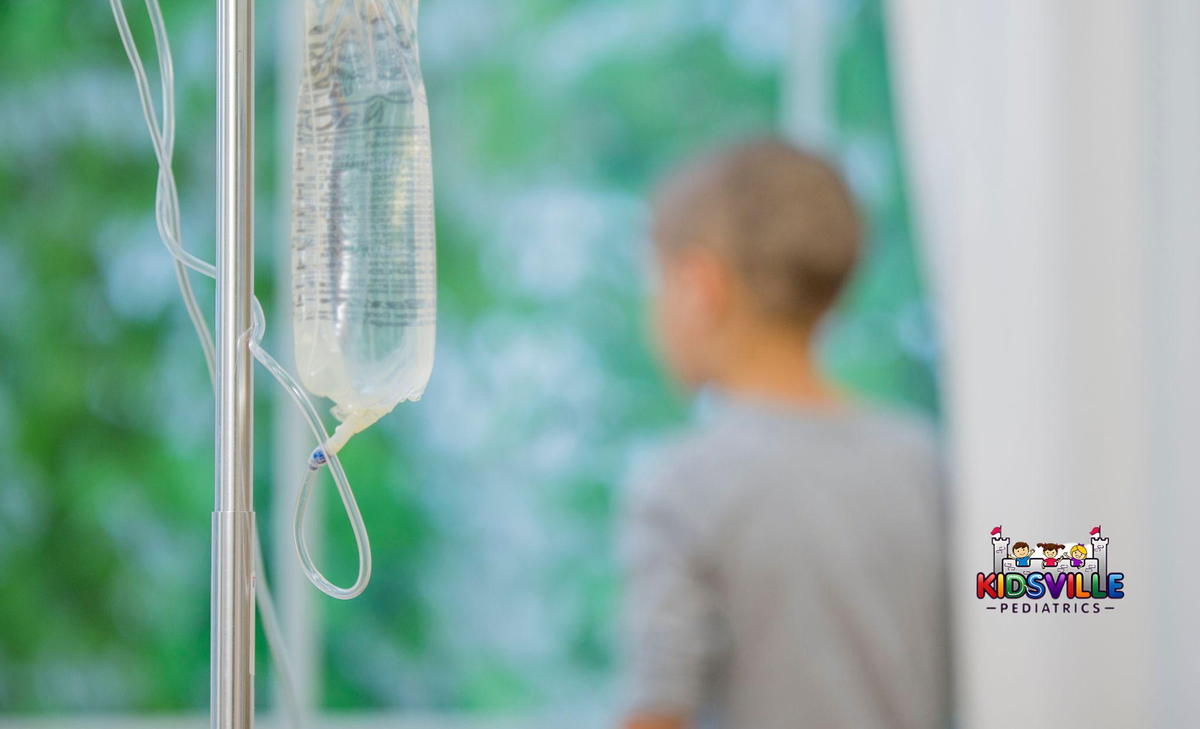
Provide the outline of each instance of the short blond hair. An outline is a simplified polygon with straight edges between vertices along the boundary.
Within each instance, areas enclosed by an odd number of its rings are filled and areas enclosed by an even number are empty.
[[[657,193],[652,225],[654,238],[663,251],[669,253],[701,245],[727,256],[743,279],[759,307],[766,313],[806,324],[814,322],[832,305],[853,270],[860,253],[861,223],[852,195],[838,173],[822,159],[779,139],[769,138],[740,143],[685,166],[668,178]]]

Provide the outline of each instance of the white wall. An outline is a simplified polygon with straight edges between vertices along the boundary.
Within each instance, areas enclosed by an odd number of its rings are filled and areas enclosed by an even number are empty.
[[[1198,712],[1200,632],[1190,617],[1200,603],[1196,581],[1164,579],[1169,569],[1186,569],[1192,544],[1189,516],[1199,513],[1200,460],[1188,441],[1200,417],[1198,189],[1200,185],[1200,106],[1197,95],[1200,4],[1179,2],[936,3],[929,0],[890,0],[890,35],[894,78],[919,229],[935,284],[944,352],[944,387],[955,458],[955,565],[951,581],[956,613],[958,698],[963,727],[974,729],[1017,726],[1180,727]],[[1014,541],[1085,536],[1092,524],[1103,524],[1111,570],[1125,572],[1128,597],[1099,616],[1010,616],[987,611],[974,596],[974,573],[988,570],[988,531],[998,523]]]

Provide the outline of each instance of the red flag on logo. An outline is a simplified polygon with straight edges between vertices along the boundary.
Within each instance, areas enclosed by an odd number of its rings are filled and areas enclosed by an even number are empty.
[[[1100,526],[1095,526],[1090,530],[1089,535],[1095,535],[1100,533]]]
[[[992,529],[990,533],[991,535],[995,535],[1001,533],[1001,526],[997,526]]]

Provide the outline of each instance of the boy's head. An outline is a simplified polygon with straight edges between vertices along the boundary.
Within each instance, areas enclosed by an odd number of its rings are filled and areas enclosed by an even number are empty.
[[[767,139],[739,144],[687,165],[666,180],[656,198],[651,226],[661,275],[655,305],[656,334],[669,369],[686,385],[696,387],[717,378],[730,361],[758,345],[746,340],[759,334],[807,343],[821,317],[828,311],[851,273],[859,256],[861,225],[852,196],[838,174],[826,162],[781,140]]]
[[[1030,555],[1032,551],[1028,543],[1022,542],[1018,542],[1013,545],[1013,555],[1018,558],[1023,558]]]

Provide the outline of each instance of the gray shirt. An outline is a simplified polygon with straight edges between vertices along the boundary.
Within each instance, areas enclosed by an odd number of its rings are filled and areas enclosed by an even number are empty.
[[[627,496],[624,543],[627,561],[626,607],[631,711],[642,713],[685,713],[727,729],[940,729],[947,726],[947,625],[944,604],[945,542],[937,457],[929,431],[918,420],[859,409],[835,413],[807,412],[761,402],[725,400],[707,424],[673,445],[655,473],[634,481]]]

